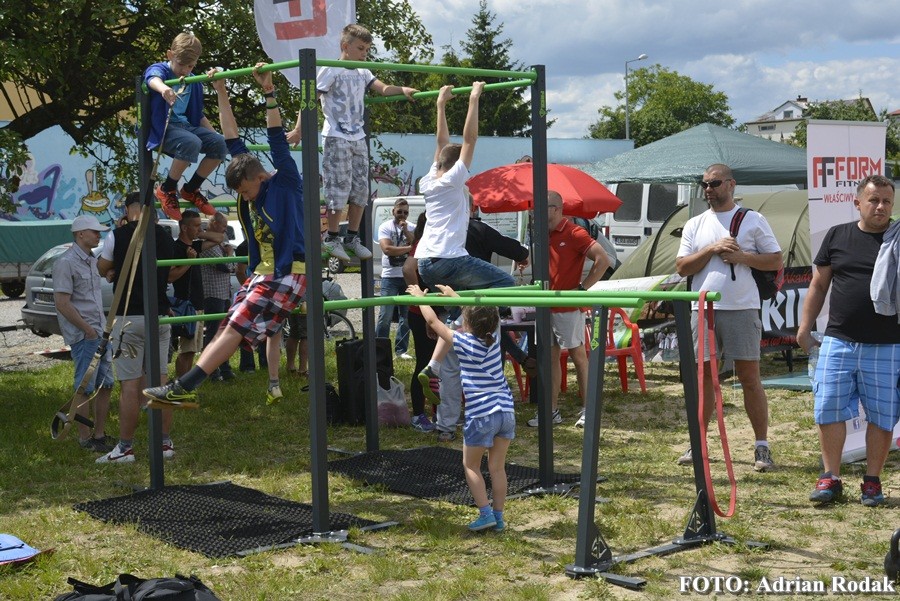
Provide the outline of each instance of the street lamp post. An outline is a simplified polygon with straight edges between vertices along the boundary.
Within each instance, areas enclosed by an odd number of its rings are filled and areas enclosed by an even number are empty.
[[[630,139],[630,110],[629,106],[630,104],[628,92],[628,85],[629,63],[647,59],[647,54],[642,53],[636,58],[631,60],[625,61],[625,138],[626,140]]]

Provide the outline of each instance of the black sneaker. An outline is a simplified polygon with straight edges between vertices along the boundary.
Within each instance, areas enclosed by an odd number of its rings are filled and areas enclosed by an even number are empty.
[[[186,404],[196,404],[197,399],[197,395],[196,391],[188,391],[183,388],[177,379],[164,385],[150,388],[145,388],[143,391],[144,396],[153,401],[174,406]]]
[[[97,453],[108,453],[114,449],[116,440],[112,444],[108,444],[106,440],[91,437],[86,440],[79,441],[80,446],[84,449]]]

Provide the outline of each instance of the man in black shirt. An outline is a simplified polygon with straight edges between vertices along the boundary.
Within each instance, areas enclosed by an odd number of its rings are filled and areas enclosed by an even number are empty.
[[[898,395],[898,374],[900,370],[900,326],[896,316],[877,315],[870,294],[870,283],[885,231],[889,228],[895,192],[892,180],[874,174],[860,181],[854,203],[860,214],[859,221],[834,226],[828,230],[814,261],[816,267],[804,305],[797,336],[798,343],[807,352],[819,343],[810,334],[831,287],[828,320],[813,381],[815,421],[818,427],[824,469],[810,498],[814,503],[832,502],[843,495],[840,473],[842,452],[846,436],[846,421],[858,416],[858,404],[862,404],[868,421],[866,435],[866,474],[863,479],[861,502],[867,506],[876,506],[884,502],[880,474],[891,446],[893,429],[900,419],[900,399]]]
[[[130,298],[124,291],[116,313],[117,317],[110,340],[116,379],[120,382],[119,442],[113,450],[98,459],[98,463],[130,463],[134,461],[133,440],[143,402],[141,391],[146,386],[144,353],[145,337],[143,275],[143,257],[141,257],[134,275]],[[116,287],[129,284],[126,279],[120,280],[126,253],[133,237],[142,208],[140,194],[134,191],[126,197],[125,208],[128,223],[112,231],[105,240],[103,250],[98,262],[98,273],[114,282]],[[173,254],[173,240],[162,226],[155,224],[152,229],[148,228],[148,235],[155,235],[157,259],[170,259]],[[171,312],[166,290],[169,267],[157,267],[157,303],[159,316],[166,316]],[[161,368],[161,382],[167,380],[167,358],[171,325],[159,325],[159,360]],[[172,410],[164,410],[162,414],[163,456],[168,459],[174,457],[174,446],[169,434],[173,416]]]
[[[222,243],[224,239],[224,233],[211,231],[202,231],[199,213],[193,210],[184,210],[179,226],[179,237],[174,243],[174,258],[179,259],[187,258],[192,259],[197,258],[201,252]],[[189,303],[196,314],[203,314],[204,293],[200,266],[183,265],[170,268],[168,280],[173,284],[174,292],[173,307],[179,307],[185,302]],[[194,327],[187,330],[188,335],[178,335],[178,353],[175,363],[176,376],[182,376],[192,367],[195,353],[202,351],[203,343],[203,321],[185,325]],[[176,314],[184,314],[182,309]]]

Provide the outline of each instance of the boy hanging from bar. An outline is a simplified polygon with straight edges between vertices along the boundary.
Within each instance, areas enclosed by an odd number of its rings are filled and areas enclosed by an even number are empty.
[[[323,140],[323,155],[324,195],[327,201],[328,234],[322,244],[322,250],[344,261],[350,261],[349,250],[361,260],[369,260],[373,254],[358,236],[361,220],[368,202],[369,157],[365,129],[365,93],[370,89],[383,96],[404,95],[411,101],[417,89],[386,84],[377,79],[369,69],[351,69],[340,67],[322,67],[317,73],[317,91],[325,118],[322,134]],[[373,40],[372,35],[364,26],[352,23],[342,29],[340,61],[366,61]],[[287,134],[288,143],[295,144],[300,142],[300,115],[295,128]],[[348,223],[346,235],[341,239],[339,229],[344,207],[348,207]]]
[[[254,274],[240,291],[217,335],[201,355],[195,366],[183,376],[163,386],[144,389],[143,394],[153,402],[166,406],[196,406],[197,389],[212,372],[232,355],[241,344],[252,348],[280,330],[283,322],[300,301],[306,286],[303,223],[302,179],[295,161],[291,158],[270,73],[259,70],[266,63],[257,63],[252,74],[262,89],[266,104],[267,136],[276,170],[269,173],[238,137],[238,130],[223,80],[212,80],[217,92],[221,124],[233,158],[226,171],[226,184],[238,194],[238,212],[248,243],[248,269]]]

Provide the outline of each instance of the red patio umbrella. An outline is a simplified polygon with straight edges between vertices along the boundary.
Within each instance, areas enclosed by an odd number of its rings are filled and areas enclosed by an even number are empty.
[[[533,207],[533,163],[519,163],[490,169],[468,179],[467,185],[475,200],[475,204],[486,213],[508,212],[528,210]],[[591,219],[599,213],[616,211],[623,203],[601,183],[583,171],[560,164],[547,164],[548,189],[558,191],[563,199],[563,214]]]

